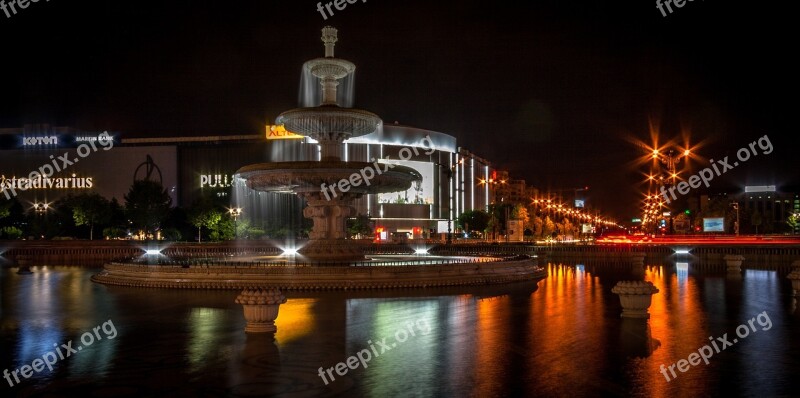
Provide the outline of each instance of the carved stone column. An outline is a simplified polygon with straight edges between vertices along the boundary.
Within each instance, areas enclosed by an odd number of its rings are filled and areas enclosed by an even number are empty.
[[[356,215],[356,211],[351,204],[357,195],[346,194],[340,194],[335,198],[326,199],[323,194],[316,192],[303,194],[309,204],[304,210],[304,216],[313,220],[314,225],[310,235],[310,241],[297,252],[311,260],[331,262],[346,261],[358,261],[364,259],[364,254],[360,247],[347,240],[346,223],[347,219]]]
[[[648,310],[651,304],[652,295],[660,292],[650,281],[619,281],[611,292],[619,295],[623,311],[620,317],[629,318],[643,318],[647,319],[650,317]]]
[[[727,271],[730,273],[741,273],[741,265],[745,258],[741,255],[734,255],[728,254],[723,257],[723,259],[726,263]]]
[[[235,303],[243,305],[244,316],[247,323],[245,328],[245,332],[250,333],[273,333],[277,331],[275,324],[275,320],[278,316],[279,306],[287,301],[279,289],[262,289],[244,289],[240,295],[236,298]]]

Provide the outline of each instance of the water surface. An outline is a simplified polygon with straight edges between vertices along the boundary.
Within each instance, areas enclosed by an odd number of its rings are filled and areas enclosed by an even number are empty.
[[[179,291],[103,286],[88,281],[95,268],[33,266],[34,275],[18,275],[8,267],[0,272],[0,369],[14,370],[72,340],[76,347],[84,333],[106,323],[107,329],[98,329],[90,346],[12,387],[1,378],[0,396],[132,396],[367,396],[599,396],[791,396],[800,391],[800,322],[785,275],[774,271],[748,270],[739,278],[720,273],[695,271],[687,264],[648,267],[645,276],[661,290],[653,299],[650,322],[622,320],[618,297],[610,292],[616,281],[633,278],[628,265],[549,264],[549,277],[539,282],[497,286],[358,292],[287,292],[288,302],[281,307],[274,336],[246,336],[241,306],[234,304],[235,291]],[[767,330],[756,321],[754,332],[695,367],[668,382],[659,370],[689,356],[709,342],[709,336],[735,338],[737,326],[765,312],[773,326]],[[340,377],[335,365],[364,350],[371,354],[366,370],[360,363]],[[112,323],[116,333],[108,335]]]

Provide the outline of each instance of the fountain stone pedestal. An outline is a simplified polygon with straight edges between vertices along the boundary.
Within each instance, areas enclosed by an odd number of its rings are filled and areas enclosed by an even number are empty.
[[[633,265],[637,265],[644,266],[644,262],[646,257],[646,253],[642,252],[630,252],[628,256],[630,260],[630,261]]]
[[[308,192],[302,194],[308,205],[303,212],[305,217],[313,220],[313,228],[309,236],[310,242],[300,249],[298,253],[312,260],[322,260],[328,262],[340,262],[361,261],[365,259],[363,252],[359,246],[347,241],[346,228],[346,219],[356,216],[356,211],[351,204],[355,195],[346,194],[330,200],[325,199],[319,192]]]
[[[18,255],[15,260],[18,266],[17,274],[22,275],[32,274],[30,267],[30,256],[26,255]]]
[[[726,263],[727,271],[730,273],[737,273],[741,272],[741,263],[745,260],[744,256],[740,255],[736,255],[728,254],[723,257],[723,259]]]
[[[791,280],[792,287],[793,291],[793,296],[796,297],[800,297],[800,269],[795,268],[787,277],[787,278]]]
[[[651,304],[652,295],[660,292],[650,281],[621,281],[612,289],[612,293],[619,295],[621,304],[623,308],[621,317],[626,318],[640,318],[649,319],[650,315],[648,311]]]
[[[244,289],[240,295],[238,295],[234,302],[243,306],[245,320],[248,321],[244,332],[251,333],[273,333],[277,331],[275,324],[275,320],[278,316],[279,306],[287,301],[279,289],[262,289]]]

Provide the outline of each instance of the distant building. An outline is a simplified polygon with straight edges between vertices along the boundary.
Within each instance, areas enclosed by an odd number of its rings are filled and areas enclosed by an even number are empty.
[[[495,202],[528,205],[530,202],[530,198],[527,194],[526,181],[521,179],[511,179],[507,171],[497,171],[497,178],[499,182],[496,186],[494,198]]]
[[[745,212],[750,216],[757,212],[762,216],[762,226],[771,223],[771,231],[778,232],[789,230],[786,222],[789,216],[794,213],[800,213],[800,194],[796,193],[780,192],[776,189],[776,186],[746,186],[744,191],[738,194],[730,195],[733,200],[740,203],[740,212]]]

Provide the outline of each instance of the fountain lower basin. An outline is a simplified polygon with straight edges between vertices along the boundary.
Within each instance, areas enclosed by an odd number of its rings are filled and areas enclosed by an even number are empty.
[[[255,288],[289,290],[307,290],[421,288],[443,286],[484,285],[543,279],[547,276],[546,271],[537,265],[535,258],[525,256],[505,257],[482,257],[432,258],[428,260],[415,260],[411,257],[405,261],[380,261],[380,256],[376,256],[376,261],[369,262],[369,266],[343,265],[319,267],[305,264],[210,262],[206,265],[188,265],[173,264],[151,265],[131,263],[114,263],[106,264],[103,271],[93,276],[93,281],[110,285],[156,288],[221,289],[239,290]]]

